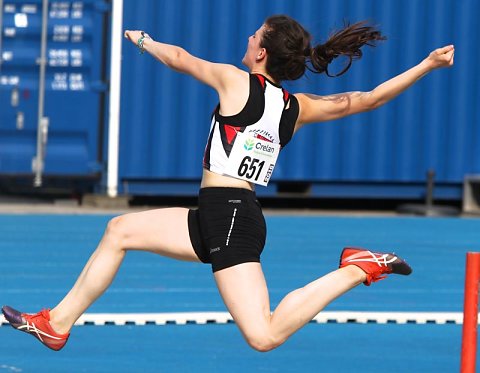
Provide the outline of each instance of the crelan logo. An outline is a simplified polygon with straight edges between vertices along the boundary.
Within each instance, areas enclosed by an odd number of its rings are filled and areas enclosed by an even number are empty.
[[[254,143],[255,143],[253,139],[251,139],[247,138],[245,141],[244,146],[245,150],[249,151],[253,149]]]

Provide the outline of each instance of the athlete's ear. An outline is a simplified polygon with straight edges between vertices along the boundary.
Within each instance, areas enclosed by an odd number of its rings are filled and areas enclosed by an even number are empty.
[[[258,52],[256,57],[256,61],[260,61],[266,57],[267,53],[265,48],[260,48]]]

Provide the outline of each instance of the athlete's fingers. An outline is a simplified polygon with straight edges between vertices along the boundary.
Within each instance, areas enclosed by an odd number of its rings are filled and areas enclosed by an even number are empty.
[[[132,41],[132,35],[133,31],[129,30],[126,30],[124,34],[125,38],[126,38],[131,41]]]
[[[437,55],[443,55],[448,53],[454,50],[454,45],[450,45],[440,48],[436,49],[435,51]]]
[[[445,66],[452,66],[453,64],[454,54],[454,50],[452,49],[445,53],[440,55],[439,58],[441,63]]]
[[[454,62],[454,50],[451,51],[446,55],[448,59],[448,62],[449,66],[452,66]]]
[[[125,38],[126,38],[135,43],[137,43],[139,37],[143,36],[142,31],[134,30],[126,30],[124,33]],[[148,36],[146,33],[145,35],[148,37]]]

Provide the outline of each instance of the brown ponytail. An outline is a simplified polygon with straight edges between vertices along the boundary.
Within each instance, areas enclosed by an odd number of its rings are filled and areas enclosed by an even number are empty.
[[[268,55],[266,68],[268,73],[277,81],[290,80],[295,80],[304,75],[306,69],[316,73],[326,73],[329,77],[328,65],[337,57],[345,55],[348,59],[348,64],[341,72],[332,76],[338,76],[344,74],[349,68],[354,60],[362,57],[361,47],[365,45],[374,46],[376,41],[387,39],[376,28],[367,25],[365,21],[346,26],[341,30],[336,32],[323,44],[311,46],[311,36],[296,20],[284,15],[276,15],[268,18],[265,22],[266,28],[262,38],[261,46],[267,50]]]
[[[372,26],[368,26],[366,20],[352,25],[346,25],[343,29],[332,34],[324,44],[320,44],[310,48],[308,58],[312,67],[307,66],[308,69],[316,73],[321,73],[325,72],[329,77],[336,77],[345,73],[350,67],[353,61],[361,58],[363,54],[361,48],[365,45],[374,47],[376,41],[387,39],[381,33]],[[328,66],[333,60],[340,56],[345,56],[349,59],[347,65],[341,72],[334,75],[329,75]]]

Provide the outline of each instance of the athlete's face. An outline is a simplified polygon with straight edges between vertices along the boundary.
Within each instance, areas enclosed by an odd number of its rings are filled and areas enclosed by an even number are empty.
[[[242,60],[242,62],[245,66],[251,70],[257,61],[263,57],[265,53],[265,49],[260,46],[265,26],[266,25],[262,25],[255,33],[248,38],[248,44],[246,52]]]

